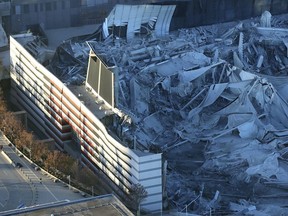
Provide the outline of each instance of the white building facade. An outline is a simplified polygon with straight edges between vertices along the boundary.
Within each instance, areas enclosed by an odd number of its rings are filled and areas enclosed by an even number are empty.
[[[72,133],[76,133],[80,139],[81,149],[81,157],[83,164],[90,167],[91,169],[100,170],[122,191],[128,193],[130,185],[139,183],[144,186],[148,194],[147,198],[141,203],[141,208],[153,212],[157,212],[162,210],[162,155],[135,151],[124,146],[113,138],[107,131],[105,127],[102,123],[63,83],[42,65],[14,38],[10,36],[10,53],[12,97],[14,101],[28,112],[28,116],[34,124],[46,134],[54,139],[60,149],[69,144]]]

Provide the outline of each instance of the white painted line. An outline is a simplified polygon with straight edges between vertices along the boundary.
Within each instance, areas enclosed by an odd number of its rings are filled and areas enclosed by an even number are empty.
[[[40,181],[38,182],[43,182],[41,181],[40,180],[39,178],[34,172],[24,160],[25,159],[19,158],[22,163],[25,164],[25,165],[32,174],[33,172],[33,174],[36,178],[36,179]],[[45,184],[41,183],[42,186],[43,184],[43,186],[52,196],[56,201],[59,201],[55,195],[51,192]]]
[[[12,161],[7,154],[3,151],[1,151],[2,154],[9,163],[12,164]]]
[[[49,190],[47,186],[42,183],[43,185],[50,194],[54,197],[56,201],[59,201],[55,195]]]

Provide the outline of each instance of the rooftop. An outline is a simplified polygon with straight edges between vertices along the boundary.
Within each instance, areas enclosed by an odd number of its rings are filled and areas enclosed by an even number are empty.
[[[75,201],[64,200],[59,202],[51,203],[29,207],[4,212],[0,212],[0,216],[1,215],[9,216],[7,215],[32,216],[45,215],[50,216],[71,215],[75,215],[79,216],[84,215],[115,216],[119,215],[120,216],[131,216],[133,215],[115,196],[110,194],[111,195],[106,195],[89,198],[84,199]]]

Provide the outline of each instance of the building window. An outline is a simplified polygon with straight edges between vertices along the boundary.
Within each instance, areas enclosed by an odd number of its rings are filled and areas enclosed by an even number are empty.
[[[53,10],[57,10],[57,2],[55,0],[53,3]]]
[[[81,0],[81,6],[87,6],[87,0]]]
[[[62,3],[62,9],[65,9],[66,8],[65,1],[64,0],[60,3]]]
[[[34,4],[34,12],[38,12],[38,4]]]
[[[40,3],[40,11],[43,11],[43,3]]]
[[[20,5],[16,5],[15,8],[15,13],[16,15],[20,15],[21,13],[21,9]]]
[[[81,1],[85,1],[87,7],[97,6],[95,5],[99,4],[103,4],[109,2],[106,0],[100,0],[102,1],[98,0],[83,0]]]
[[[82,5],[79,5],[82,3],[78,0],[70,0],[70,8],[78,8]]]
[[[90,7],[95,5],[97,3],[95,1],[89,0],[87,2],[87,6]]]
[[[45,4],[45,10],[47,11],[51,11],[52,10],[52,6],[50,2],[49,2]]]
[[[30,10],[28,9],[30,9],[28,4],[25,4],[21,7],[23,7],[23,12],[24,14],[28,14]]]

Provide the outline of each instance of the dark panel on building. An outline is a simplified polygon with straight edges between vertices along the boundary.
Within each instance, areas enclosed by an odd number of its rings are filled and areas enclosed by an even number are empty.
[[[271,9],[271,11],[269,11],[273,14],[278,13],[287,13],[288,9],[288,1],[282,0],[272,0]]]
[[[75,27],[80,26],[82,25],[82,21],[83,20],[79,19],[79,14],[74,14],[76,15],[71,15],[70,19],[71,21],[71,27]]]
[[[100,93],[101,97],[105,99],[110,105],[114,107],[114,76],[113,72],[112,72],[102,65],[101,69],[100,84]]]
[[[114,76],[113,72],[108,69],[107,68],[100,60],[93,56],[91,56],[89,60],[89,64],[87,78],[87,82],[93,89],[96,92],[108,103],[112,106],[114,106]]]
[[[92,88],[98,93],[99,74],[99,62],[100,62],[96,57],[92,57],[89,59],[89,63],[88,70],[89,70],[87,76],[87,81]]]
[[[246,19],[250,17],[254,16],[253,7],[253,6],[246,7],[248,6],[246,5],[251,5],[251,2],[254,3],[254,0],[241,0],[243,1],[238,1],[237,8],[239,8],[240,8],[239,10],[237,9],[236,10],[237,15],[238,19]]]

